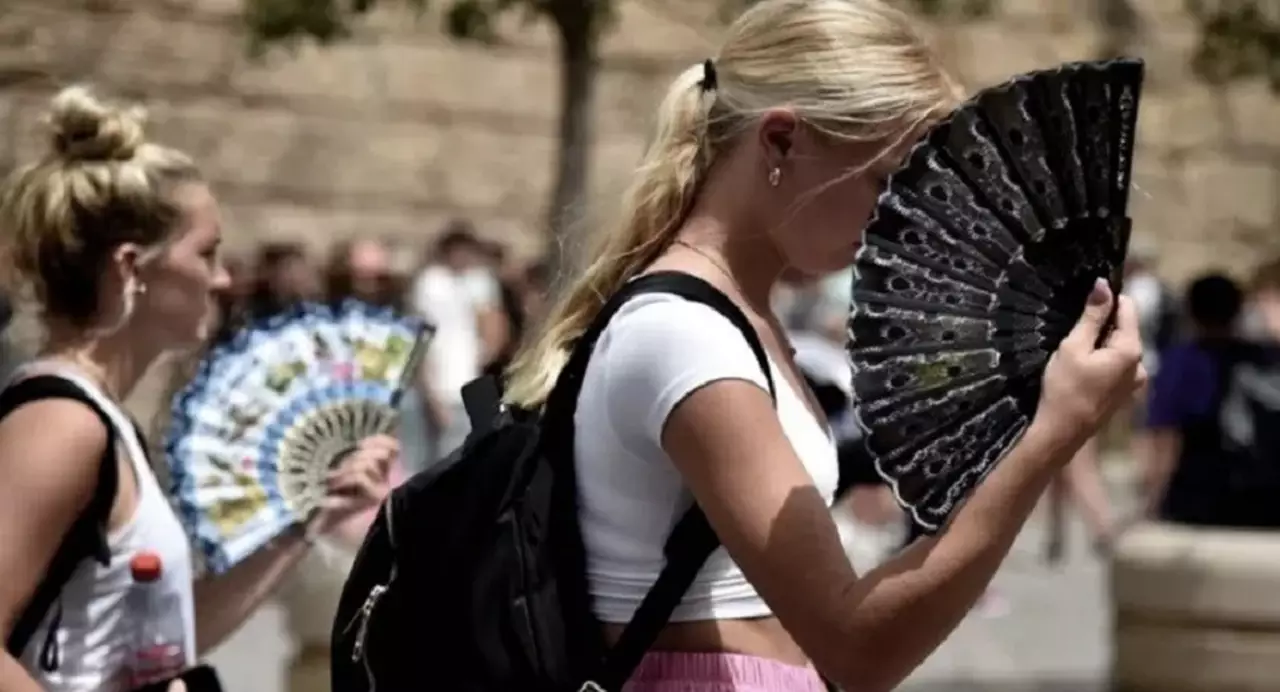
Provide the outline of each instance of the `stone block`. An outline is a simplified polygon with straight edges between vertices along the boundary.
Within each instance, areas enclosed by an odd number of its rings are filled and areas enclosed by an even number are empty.
[[[557,143],[554,138],[531,136],[470,127],[461,123],[441,133],[440,145],[429,164],[439,173],[434,182],[440,187],[433,192],[435,199],[449,200],[451,206],[467,209],[486,209],[537,220],[541,217],[548,201],[556,163]]]
[[[26,75],[52,74],[61,60],[59,25],[65,14],[55,8],[30,2],[7,3],[0,17],[0,73],[11,79],[20,79]]]
[[[279,183],[279,163],[290,150],[298,126],[299,116],[287,111],[275,109],[243,109],[232,101],[211,101],[206,103],[188,102],[165,113],[164,129],[173,133],[174,144],[186,147],[196,155],[209,178],[216,183],[242,186],[273,185]]]
[[[150,90],[167,87],[216,88],[224,85],[234,60],[243,45],[237,35],[216,24],[174,18],[138,10],[119,17],[113,26],[109,49],[102,56],[95,73],[99,78],[117,85],[146,87]]]
[[[1198,529],[1147,523],[1127,533],[1117,547],[1111,573],[1115,628],[1114,681],[1119,692],[1192,692],[1208,689],[1236,692],[1273,690],[1279,669],[1276,662],[1280,647],[1280,609],[1276,608],[1277,579],[1280,564],[1274,557],[1275,535],[1269,532]]]
[[[273,101],[285,101],[295,98],[336,102],[345,115],[375,110],[389,101],[382,94],[387,62],[394,59],[391,51],[366,43],[339,42],[325,47],[309,43],[300,44],[296,50],[273,50],[259,58],[251,59],[242,54],[235,57],[236,66],[230,78],[231,90],[242,96]]]
[[[601,76],[597,93],[595,126],[600,145],[605,146],[615,138],[627,140],[638,135],[644,137],[653,128],[658,106],[681,68],[677,68],[666,73],[647,76],[633,73],[615,72],[604,72]]]
[[[705,21],[710,14],[703,6],[710,3],[687,2],[689,0],[668,0],[643,2],[635,0],[625,0],[617,4],[617,25],[604,39],[602,53],[605,57],[635,55],[649,59],[691,64],[712,56],[722,30],[716,23]]]
[[[954,52],[944,58],[970,91],[974,91],[1004,82],[1016,74],[1048,66],[1051,62],[1042,51],[1043,35],[1038,35],[1032,40],[1009,41],[1008,28],[993,19],[960,26],[954,29],[952,44]]]
[[[8,119],[6,133],[12,148],[7,152],[9,160],[17,166],[32,162],[46,154],[50,148],[49,131],[42,121],[48,110],[49,99],[54,93],[50,90],[13,91],[14,97]]]
[[[1276,223],[1276,198],[1280,193],[1280,180],[1273,165],[1233,160],[1217,156],[1206,156],[1189,159],[1186,163],[1186,200],[1189,207],[1208,210],[1209,223],[1235,222],[1253,226],[1268,226]]]
[[[154,142],[183,150],[195,159],[208,176],[224,177],[225,160],[219,160],[219,151],[232,142],[243,141],[244,133],[252,128],[236,129],[234,137],[228,136],[230,125],[229,114],[236,110],[233,103],[214,97],[169,99],[151,98],[142,102],[148,113],[147,137]],[[249,151],[235,157],[236,166],[241,167],[253,161],[253,152]]]
[[[1177,90],[1145,90],[1139,106],[1139,126],[1138,139],[1143,145],[1177,150],[1210,149],[1224,142],[1227,126],[1223,118],[1225,112],[1222,98],[1210,88],[1196,83],[1183,83]]]
[[[1229,129],[1226,136],[1234,143],[1253,149],[1261,148],[1280,162],[1280,96],[1260,81],[1235,85],[1223,92],[1229,117]]]
[[[1172,16],[1149,24],[1142,30],[1133,52],[1147,62],[1147,75],[1145,87],[1146,91],[1177,91],[1197,80],[1191,68],[1191,60],[1199,41],[1199,29],[1186,14]]]
[[[456,112],[464,120],[470,114],[526,121],[542,128],[555,117],[558,100],[558,68],[551,55],[540,56],[517,50],[441,42],[395,42],[380,47],[387,89],[395,102],[411,107],[426,107]]]
[[[999,15],[1003,18],[1026,18],[1041,19],[1057,11],[1059,3],[1054,0],[1002,0],[998,4]]]
[[[1134,222],[1134,233],[1156,240],[1184,234],[1184,229],[1191,228],[1199,235],[1199,223],[1195,210],[1187,209],[1184,177],[1179,163],[1162,159],[1157,151],[1149,149],[1139,149],[1135,159],[1131,190],[1129,210]]]
[[[418,204],[433,194],[425,177],[432,168],[438,143],[434,128],[405,123],[335,119],[318,116],[299,116],[275,110],[234,113],[233,119],[246,122],[247,135],[225,143],[217,158],[223,185],[236,186],[251,194],[256,186],[267,200],[274,196],[301,203],[311,203],[323,207],[332,206],[349,197],[393,205]]]
[[[1039,48],[1038,55],[1043,64],[1050,66],[1059,63],[1097,59],[1104,40],[1104,35],[1097,25],[1090,21],[1081,21],[1078,17],[1064,22],[1054,31],[1047,32],[1041,41],[1036,42]]]

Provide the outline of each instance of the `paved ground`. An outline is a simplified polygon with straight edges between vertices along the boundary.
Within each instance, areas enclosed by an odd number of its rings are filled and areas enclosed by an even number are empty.
[[[1042,566],[1039,553],[1045,525],[1034,518],[995,581],[995,598],[986,608],[975,611],[941,649],[925,663],[902,689],[906,692],[1104,692],[1109,653],[1108,611],[1106,605],[1105,568],[1089,554],[1081,526],[1073,521],[1067,561],[1057,569]],[[271,606],[263,611],[240,633],[212,656],[230,692],[284,692],[282,666],[292,645],[282,631],[279,610]],[[1118,500],[1122,500],[1125,479],[1121,472],[1111,479]]]

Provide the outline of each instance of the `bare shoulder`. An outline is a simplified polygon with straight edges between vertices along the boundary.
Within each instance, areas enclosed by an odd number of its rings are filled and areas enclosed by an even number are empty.
[[[108,442],[108,430],[96,413],[84,403],[65,398],[47,398],[23,404],[0,420],[0,474],[10,482],[20,480],[38,484],[67,488],[84,485],[91,493],[97,477],[97,467]]]
[[[15,615],[29,599],[59,545],[80,514],[91,501],[98,481],[98,469],[108,441],[108,431],[95,412],[85,404],[71,399],[49,398],[23,404],[0,420],[0,573],[6,576],[0,583],[0,633],[7,635]]]

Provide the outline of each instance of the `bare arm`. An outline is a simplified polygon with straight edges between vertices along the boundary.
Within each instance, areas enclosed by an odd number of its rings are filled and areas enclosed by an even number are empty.
[[[195,585],[196,625],[196,643],[198,653],[202,656],[223,642],[241,626],[275,589],[289,572],[307,553],[309,546],[302,529],[285,535],[276,542],[223,574],[198,580]]]
[[[6,640],[29,601],[68,531],[93,498],[98,476],[98,468],[107,444],[107,430],[95,413],[85,405],[69,400],[51,399],[24,404],[0,421],[0,575],[0,632]],[[40,687],[8,651],[0,651],[0,692],[39,692]],[[41,428],[58,430],[58,434],[32,434]]]
[[[1051,477],[1054,466],[1043,458],[1066,464],[1074,450],[1072,439],[1043,425],[1033,427],[1007,459],[987,478],[941,538],[924,539],[859,580],[843,551],[827,505],[785,437],[767,393],[748,382],[724,381],[706,386],[689,396],[672,414],[664,432],[664,445],[722,540],[751,581],[816,665],[843,688],[877,691],[891,689],[948,635],[983,591]]]
[[[498,358],[510,339],[510,330],[508,321],[504,312],[496,305],[487,305],[477,311],[478,331],[481,343],[480,366],[485,366]]]
[[[1148,439],[1145,444],[1146,458],[1141,460],[1142,466],[1142,486],[1144,509],[1148,517],[1156,516],[1174,469],[1181,454],[1183,440],[1180,431],[1176,429],[1156,429],[1148,432]]]
[[[894,689],[955,627],[985,588],[1047,484],[1110,412],[1141,383],[1140,348],[1132,306],[1122,303],[1112,346],[1094,351],[1093,344],[1110,304],[1095,305],[1049,365],[1040,414],[1019,443],[980,486],[940,536],[922,541],[860,579],[844,556],[828,507],[786,438],[768,395],[758,385],[738,380],[717,380],[693,392],[674,408],[663,429],[661,442],[728,550],[800,646],[839,687],[877,692]]]

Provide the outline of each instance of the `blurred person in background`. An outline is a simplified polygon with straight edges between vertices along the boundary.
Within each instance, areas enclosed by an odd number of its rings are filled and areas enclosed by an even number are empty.
[[[1155,252],[1149,243],[1135,238],[1131,243],[1124,268],[1123,293],[1132,299],[1139,317],[1144,349],[1144,365],[1153,376],[1158,371],[1160,356],[1177,338],[1182,317],[1179,296],[1155,272]]]
[[[1101,467],[1100,440],[1096,437],[1086,442],[1073,460],[1050,486],[1046,499],[1047,522],[1043,556],[1047,565],[1059,564],[1066,558],[1068,527],[1068,508],[1073,505],[1079,511],[1096,554],[1104,557],[1109,554],[1118,530]]]
[[[889,486],[882,480],[865,448],[862,432],[852,413],[854,394],[851,390],[853,376],[846,353],[849,311],[853,285],[853,268],[849,267],[817,277],[806,277],[792,272],[785,276],[775,303],[782,312],[779,319],[786,325],[796,352],[796,361],[822,405],[836,439],[841,478],[848,487],[841,487],[832,513],[843,544],[859,568],[869,569],[888,557],[904,540],[903,516]]]
[[[498,283],[489,265],[484,246],[469,221],[455,220],[446,227],[434,243],[428,263],[415,279],[410,294],[411,308],[436,327],[435,335],[423,361],[421,384],[426,417],[431,429],[429,463],[443,458],[460,445],[470,430],[470,424],[462,401],[461,388],[481,374],[483,367],[496,357],[505,341],[506,333],[500,308]]]
[[[1066,557],[1069,507],[1073,505],[1078,509],[1097,554],[1108,555],[1121,525],[1111,504],[1102,470],[1101,439],[1089,440],[1063,473],[1051,486],[1046,499],[1047,520],[1043,557],[1048,565],[1058,564]],[[1171,345],[1178,333],[1180,318],[1179,298],[1154,271],[1155,250],[1144,238],[1133,238],[1126,258],[1122,291],[1135,305],[1143,341],[1143,361],[1148,372],[1153,378],[1159,369],[1161,353]],[[1133,460],[1146,459],[1149,441],[1145,428],[1146,400],[1140,396],[1130,408],[1128,416],[1117,418],[1128,427],[1129,453]]]
[[[528,264],[523,273],[523,290],[521,298],[521,304],[525,322],[525,331],[532,331],[544,317],[551,290],[550,264],[544,258]]]
[[[256,285],[256,281],[251,268],[241,257],[227,256],[223,261],[230,280],[228,288],[217,293],[215,297],[216,313],[214,317],[210,341],[216,343],[231,337],[247,317],[248,306]]]
[[[290,664],[288,689],[292,692],[325,692],[330,689],[330,641],[337,604],[356,553],[377,513],[378,507],[373,505],[368,510],[352,516],[335,527],[331,534],[319,541],[319,549],[308,554],[297,569],[293,570],[279,591],[279,601],[284,608],[288,628],[296,644]],[[335,304],[350,298],[381,306],[398,307],[402,301],[392,271],[390,248],[384,242],[373,239],[357,239],[338,243],[331,250],[325,273],[325,300]],[[415,449],[401,436],[401,458],[390,466],[387,477],[391,488],[405,480],[404,460]]]
[[[334,304],[350,297],[374,305],[401,308],[404,302],[404,296],[392,268],[392,249],[384,242],[374,239],[355,239],[337,243],[331,250],[325,273],[325,299]]]
[[[1229,525],[1241,507],[1230,497],[1236,471],[1226,461],[1221,421],[1222,405],[1228,384],[1247,344],[1238,336],[1237,327],[1243,304],[1243,293],[1234,280],[1224,274],[1210,273],[1195,279],[1188,288],[1185,307],[1190,323],[1190,337],[1167,350],[1161,359],[1159,372],[1151,384],[1146,424],[1150,437],[1143,469],[1143,504],[1148,516],[1162,520],[1195,525]]]
[[[1243,318],[1243,330],[1248,337],[1263,342],[1280,343],[1280,256],[1259,266],[1253,275]]]
[[[497,241],[484,242],[488,270],[496,281],[498,290],[497,315],[502,321],[494,326],[490,338],[494,341],[493,354],[484,365],[483,373],[500,379],[510,362],[523,336],[526,320],[521,296],[525,290],[523,266],[511,259],[505,245]]]
[[[255,285],[249,297],[247,308],[247,318],[254,319],[270,316],[286,310],[301,301],[314,300],[320,297],[322,288],[315,268],[311,263],[304,248],[296,243],[273,242],[263,245],[259,251],[254,269]]]
[[[215,294],[231,286],[218,254],[222,234],[218,203],[188,155],[146,140],[140,112],[104,104],[85,89],[73,86],[54,96],[47,121],[52,132],[47,153],[9,178],[1,208],[12,262],[39,305],[48,338],[39,355],[4,389],[0,429],[0,629],[7,643],[0,655],[0,689],[65,691],[116,690],[126,678],[144,617],[164,617],[166,622],[149,624],[182,633],[176,643],[188,667],[241,626],[310,548],[314,539],[381,501],[386,492],[385,467],[394,457],[394,439],[367,440],[337,469],[324,509],[221,576],[196,575],[187,535],[149,463],[146,441],[120,404],[155,360],[167,350],[198,351],[211,332]],[[132,612],[130,561],[141,550],[159,554],[164,570],[154,586],[178,605],[173,611],[159,614]]]

